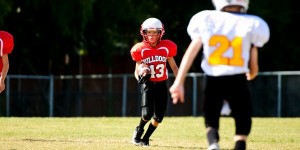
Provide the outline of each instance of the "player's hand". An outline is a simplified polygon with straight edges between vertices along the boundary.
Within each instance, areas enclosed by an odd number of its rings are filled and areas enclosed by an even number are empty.
[[[138,81],[138,84],[144,84],[145,83],[150,79],[151,75],[152,74],[147,74],[143,75],[139,75],[138,79],[139,77]]]
[[[0,82],[0,93],[2,93],[5,89],[5,83]]]
[[[177,104],[178,102],[178,101],[182,103],[184,103],[184,89],[183,85],[175,85],[173,84],[170,88],[169,90],[171,94],[171,96],[173,100],[173,104]]]
[[[246,77],[248,81],[250,81],[254,79],[255,77],[256,79],[257,74],[246,73]]]

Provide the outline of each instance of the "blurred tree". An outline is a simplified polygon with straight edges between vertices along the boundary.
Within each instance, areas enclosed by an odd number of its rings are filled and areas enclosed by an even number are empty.
[[[191,0],[187,1],[177,0],[170,1],[160,0],[145,1],[133,0],[62,0],[28,0],[24,1],[16,0],[0,0],[0,26],[3,30],[7,30],[13,34],[15,38],[15,49],[11,56],[11,67],[9,74],[78,74],[80,71],[80,59],[82,62],[82,74],[99,73],[132,73],[133,68],[129,52],[132,45],[142,39],[139,33],[140,24],[148,17],[156,17],[162,20],[166,28],[166,34],[164,38],[169,38],[176,42],[178,46],[178,55],[175,59],[179,65],[182,56],[190,41],[186,31],[187,25],[193,14],[205,9],[214,9],[211,0]],[[284,3],[270,0],[263,1],[250,1],[249,13],[260,16],[266,20],[270,27],[271,31],[271,38],[269,43],[259,51],[260,71],[267,71],[290,70],[299,70],[300,66],[300,62],[297,57],[300,55],[299,46],[297,39],[299,32],[296,21],[300,14],[300,10],[297,7],[296,0],[291,0]],[[199,55],[193,65],[190,71],[201,71],[200,66],[201,55]]]
[[[0,26],[3,26],[5,21],[5,17],[9,14],[12,13],[13,9],[12,11],[12,1],[2,0],[0,0],[0,7],[1,5],[0,14]]]
[[[133,0],[109,0],[111,1],[100,0],[95,3],[94,11],[94,15],[92,20],[86,29],[86,35],[88,43],[88,47],[92,62],[101,59],[106,66],[111,66],[117,65],[124,64],[124,62],[119,62],[123,60],[117,60],[113,57],[119,55],[124,56],[128,56],[130,48],[135,42],[139,41],[141,37],[139,33],[140,25],[145,18],[155,16],[155,12],[157,11],[158,7],[153,1],[141,1],[137,2]],[[127,61],[130,61],[130,57],[128,57]]]

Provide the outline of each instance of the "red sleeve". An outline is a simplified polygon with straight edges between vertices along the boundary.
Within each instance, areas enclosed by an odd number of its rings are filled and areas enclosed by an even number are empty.
[[[169,52],[169,56],[167,57],[173,57],[177,55],[177,45],[173,42],[169,40],[166,40],[166,41],[168,45]]]
[[[0,31],[0,49],[1,57],[3,54],[7,54],[12,52],[14,45],[14,41],[13,36],[9,33],[5,31]]]
[[[137,61],[141,61],[142,59],[141,53],[140,50],[140,44],[138,43],[136,44],[132,47],[132,48],[130,52],[131,54],[132,60]]]

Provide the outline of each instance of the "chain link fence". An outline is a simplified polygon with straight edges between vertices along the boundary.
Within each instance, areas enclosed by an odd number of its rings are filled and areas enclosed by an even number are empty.
[[[6,82],[6,93],[0,95],[0,116],[35,117],[85,117],[108,116],[140,116],[139,86],[132,74],[108,74],[106,75],[78,75],[44,76],[22,75],[8,75]],[[253,108],[254,116],[259,117],[300,117],[300,72],[261,72],[256,79],[250,82],[253,102]],[[185,83],[185,93],[186,99],[184,104],[173,105],[170,97],[166,116],[202,116],[203,88],[204,75],[200,73],[189,73]],[[167,84],[170,87],[175,78],[171,74]]]

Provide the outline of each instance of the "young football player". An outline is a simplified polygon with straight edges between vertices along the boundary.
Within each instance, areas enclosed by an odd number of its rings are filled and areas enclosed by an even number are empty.
[[[178,74],[173,84],[169,90],[173,99],[173,103],[184,102],[184,87],[185,77],[195,58],[203,45],[203,57],[201,66],[206,76],[206,83],[204,93],[204,115],[206,130],[208,145],[208,150],[216,150],[220,149],[218,144],[219,140],[219,127],[220,111],[223,104],[223,100],[227,100],[231,109],[231,116],[234,118],[236,127],[234,139],[235,145],[234,150],[246,150],[246,141],[251,129],[252,121],[252,108],[248,81],[254,79],[258,73],[258,48],[268,42],[270,34],[268,24],[261,18],[254,15],[246,14],[250,0],[212,0],[216,10],[204,10],[194,15],[191,19],[187,28],[188,33],[192,40],[184,55],[179,68]]]
[[[150,137],[157,127],[159,123],[161,123],[165,115],[167,107],[168,97],[169,92],[167,87],[166,80],[168,79],[168,75],[167,62],[172,70],[172,71],[175,76],[177,75],[178,67],[173,57],[177,54],[177,45],[173,42],[166,39],[162,40],[162,36],[166,33],[163,24],[159,19],[155,18],[147,18],[142,24],[140,29],[140,33],[143,37],[143,41],[138,43],[133,46],[130,52],[133,60],[136,62],[134,74],[138,82],[141,86],[141,117],[138,125],[135,129],[132,139],[132,143],[138,145],[145,146],[149,146],[149,139]],[[144,126],[150,121],[150,122],[148,127],[144,135]]]
[[[0,72],[1,70],[0,77],[0,93],[2,93],[5,89],[5,81],[9,68],[9,62],[8,53],[9,55],[12,51],[14,46],[14,43],[13,36],[9,33],[5,31],[0,31]]]

